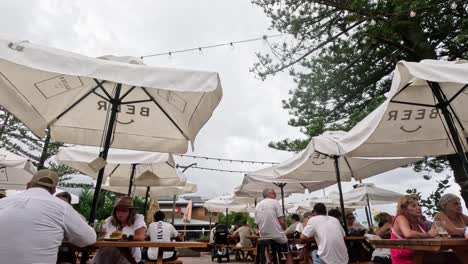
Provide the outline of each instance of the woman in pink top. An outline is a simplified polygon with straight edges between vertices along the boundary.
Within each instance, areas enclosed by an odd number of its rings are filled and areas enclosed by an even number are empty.
[[[433,227],[429,231],[424,230],[424,224],[420,222],[420,217],[422,214],[419,202],[418,197],[414,195],[407,195],[400,197],[397,207],[397,216],[394,218],[391,230],[391,239],[421,238],[429,238],[437,236],[437,232]],[[413,250],[403,249],[390,249],[393,264],[411,264],[414,252]]]

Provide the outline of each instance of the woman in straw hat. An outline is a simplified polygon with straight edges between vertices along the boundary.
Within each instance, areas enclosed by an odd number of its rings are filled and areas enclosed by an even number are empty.
[[[137,208],[133,204],[133,199],[130,197],[121,197],[116,203],[112,212],[112,215],[106,219],[102,230],[104,234],[104,238],[113,238],[117,239],[121,238],[125,238],[129,240],[135,240],[144,241],[145,239],[146,225],[144,221],[144,216],[135,212]],[[140,248],[131,248],[131,255],[124,255],[116,248],[100,248],[91,263],[102,264],[109,263],[116,264],[126,264],[134,262],[139,263],[141,260],[141,252]]]

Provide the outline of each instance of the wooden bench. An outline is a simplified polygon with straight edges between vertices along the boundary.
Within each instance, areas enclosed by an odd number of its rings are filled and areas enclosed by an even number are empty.
[[[233,251],[235,252],[236,260],[238,259],[243,261],[245,262],[249,261],[248,260],[249,255],[254,261],[254,257],[256,254],[256,247],[233,247]]]
[[[163,261],[163,264],[183,264],[183,261],[179,260],[174,260],[170,261]],[[155,261],[147,261],[144,263],[149,264],[157,264],[157,262]]]

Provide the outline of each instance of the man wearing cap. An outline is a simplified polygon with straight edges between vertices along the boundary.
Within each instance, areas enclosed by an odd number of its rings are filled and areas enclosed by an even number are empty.
[[[50,170],[44,169],[36,172],[23,193],[8,197],[0,200],[0,233],[3,239],[0,240],[0,263],[56,263],[58,249],[64,239],[79,247],[84,247],[95,243],[96,239],[95,231],[83,219],[80,214],[73,209],[69,204],[53,196],[55,192],[58,181],[58,175]]]
[[[260,240],[272,240],[280,246],[281,251],[285,256],[287,264],[292,263],[292,257],[289,253],[287,242],[288,242],[285,232],[286,227],[284,215],[280,204],[276,199],[276,191],[272,188],[265,188],[262,193],[264,198],[262,201],[257,204],[255,211],[255,220],[257,224],[260,231]],[[268,254],[266,254],[267,261],[269,257]]]

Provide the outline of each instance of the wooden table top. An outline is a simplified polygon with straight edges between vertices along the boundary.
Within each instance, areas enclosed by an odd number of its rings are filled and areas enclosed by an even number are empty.
[[[455,248],[464,248],[468,249],[468,240],[461,238],[433,238],[429,239],[414,239],[394,240],[388,239],[370,240],[370,243],[374,246],[378,248],[401,248],[418,250],[433,251],[438,251],[446,249]]]
[[[96,247],[148,247],[171,248],[207,248],[209,244],[201,242],[161,242],[139,241],[98,241],[93,245]]]

